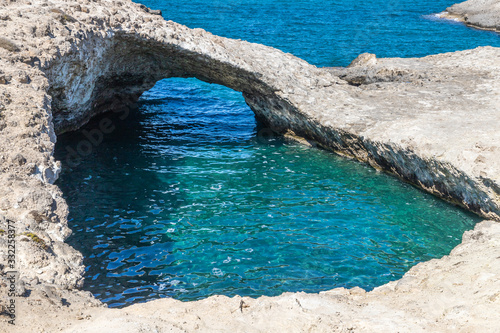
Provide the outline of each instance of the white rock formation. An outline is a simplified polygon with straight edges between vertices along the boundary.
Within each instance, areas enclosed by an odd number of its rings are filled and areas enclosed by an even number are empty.
[[[442,16],[460,21],[472,27],[500,32],[500,1],[496,0],[469,0],[464,2],[454,5],[446,9]]]

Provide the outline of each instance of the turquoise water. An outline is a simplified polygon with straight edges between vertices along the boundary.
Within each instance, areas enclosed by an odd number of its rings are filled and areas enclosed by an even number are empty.
[[[85,288],[114,308],[159,297],[193,300],[216,294],[249,296],[276,295],[286,291],[316,292],[342,286],[371,288],[399,278],[416,263],[445,255],[460,242],[461,235],[481,219],[367,166],[322,151],[284,142],[259,125],[240,94],[221,86],[206,84],[194,79],[171,79],[161,81],[142,96],[139,108],[125,117],[117,113],[96,118],[82,130],[59,136],[55,156],[63,162],[64,170],[58,182],[70,206],[70,226],[75,233],[67,241],[85,255]],[[193,27],[201,27],[220,35],[245,39],[281,48],[318,65],[330,66],[345,65],[360,52],[369,51],[382,56],[416,56],[489,44],[500,46],[498,35],[466,28],[461,25],[428,19],[422,16],[439,11],[451,3],[443,1],[397,2],[388,13],[386,2],[373,1],[360,5],[353,2],[297,1],[244,1],[230,2],[192,1],[188,3],[143,1],[147,6],[163,9],[165,17]],[[105,118],[116,128],[76,164],[67,151],[75,148]],[[371,28],[367,37],[362,22]]]

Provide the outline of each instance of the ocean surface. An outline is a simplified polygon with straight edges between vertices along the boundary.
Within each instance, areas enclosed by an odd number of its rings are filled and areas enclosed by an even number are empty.
[[[251,296],[278,295],[286,291],[316,292],[333,288],[359,286],[368,290],[400,277],[416,263],[445,255],[460,242],[462,234],[481,219],[368,166],[342,158],[325,151],[285,142],[258,124],[239,92],[193,79],[167,79],[159,82],[141,97],[138,109],[123,118],[118,114],[104,115],[92,121],[81,130],[59,136],[55,156],[63,162],[63,172],[58,182],[70,207],[70,226],[75,232],[67,241],[85,255],[85,288],[113,308],[157,298],[171,297],[185,301],[204,298],[214,294]],[[141,2],[154,9],[162,9],[164,17],[191,27],[203,28],[215,34],[269,45],[298,56],[318,66],[345,66],[361,52],[371,52],[380,57],[414,57],[487,45],[500,46],[499,34],[467,28],[460,24],[437,19],[432,14],[442,11],[454,1],[315,1],[150,1]],[[76,162],[69,157],[68,150],[75,149],[105,116],[117,127],[84,158]]]

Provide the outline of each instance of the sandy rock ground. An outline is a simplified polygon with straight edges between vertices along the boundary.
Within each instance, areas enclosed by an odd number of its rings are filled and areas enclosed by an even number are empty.
[[[375,55],[363,54],[347,68],[317,68],[289,54],[261,45],[218,37],[199,29],[192,30],[162,18],[158,13],[128,1],[109,0],[77,1],[19,0],[0,3],[0,210],[0,332],[168,332],[172,331],[359,332],[498,332],[500,307],[500,224],[500,191],[500,49],[489,47],[416,59],[378,59]],[[208,82],[222,84],[241,92],[257,117],[277,132],[367,163],[481,215],[487,219],[465,234],[462,242],[449,256],[417,265],[402,278],[367,293],[361,289],[337,289],[317,294],[292,293],[256,299],[215,296],[196,303],[164,299],[117,309],[108,309],[84,290],[82,255],[64,242],[71,232],[67,225],[68,208],[59,188],[54,183],[62,165],[52,157],[57,134],[83,126],[94,114],[128,107],[158,80],[166,77],[195,77]],[[471,1],[452,7],[455,13],[468,13],[468,22],[482,22],[489,28],[498,1]],[[15,301],[16,326],[10,325],[9,307]],[[9,257],[9,245],[15,240],[15,257]]]

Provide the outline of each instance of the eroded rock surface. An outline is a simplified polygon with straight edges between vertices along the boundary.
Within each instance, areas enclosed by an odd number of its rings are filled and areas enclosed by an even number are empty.
[[[500,32],[500,1],[496,0],[469,0],[462,3],[456,4],[446,9],[443,15],[445,17],[458,20],[470,26],[482,29],[485,29]]]
[[[500,49],[488,47],[415,59],[377,59],[375,55],[362,55],[347,68],[318,68],[294,56],[266,46],[218,37],[200,29],[191,29],[164,19],[156,12],[129,1],[36,1],[0,2],[0,159],[2,195],[0,199],[0,227],[1,261],[0,302],[7,303],[7,218],[16,223],[17,269],[21,273],[15,286],[18,305],[17,327],[20,332],[65,330],[73,332],[202,331],[382,331],[465,330],[498,331],[496,315],[500,310],[500,286],[497,263],[500,246],[500,228],[496,222],[483,222],[464,236],[464,242],[447,257],[418,265],[399,280],[367,293],[357,288],[350,290],[339,289],[319,294],[286,294],[278,297],[257,299],[214,297],[198,302],[183,303],[173,300],[160,300],[116,310],[106,309],[88,293],[78,290],[83,284],[82,255],[63,242],[70,234],[67,224],[68,207],[55,183],[61,166],[52,156],[57,133],[78,128],[98,113],[125,109],[158,80],[169,77],[194,77],[241,91],[257,117],[279,133],[304,140],[387,171],[426,190],[492,220],[500,220]],[[13,331],[4,314],[0,323],[0,331]]]

